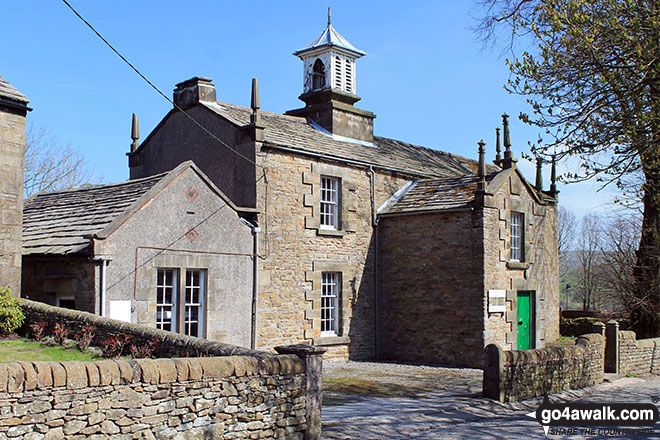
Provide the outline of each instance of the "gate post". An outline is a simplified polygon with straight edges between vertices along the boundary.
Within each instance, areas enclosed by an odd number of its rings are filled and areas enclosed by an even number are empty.
[[[306,414],[306,428],[304,436],[304,440],[317,440],[321,438],[322,420],[321,421],[322,409],[322,356],[327,350],[321,347],[301,344],[280,346],[274,348],[280,354],[294,354],[300,357],[305,362],[306,388],[306,399],[307,403]]]
[[[613,319],[607,322],[605,334],[606,339],[605,350],[605,367],[604,371],[607,373],[618,373],[619,361],[619,342],[618,338],[619,328],[619,323]]]

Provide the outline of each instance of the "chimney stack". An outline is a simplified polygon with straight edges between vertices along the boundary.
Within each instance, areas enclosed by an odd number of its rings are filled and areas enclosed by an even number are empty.
[[[185,109],[194,105],[200,102],[216,102],[216,91],[211,79],[206,77],[194,77],[192,78],[177,84],[173,94],[175,107]]]

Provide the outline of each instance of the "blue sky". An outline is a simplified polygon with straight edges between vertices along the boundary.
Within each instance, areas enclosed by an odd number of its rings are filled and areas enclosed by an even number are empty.
[[[291,54],[311,41],[326,27],[327,7],[331,6],[334,27],[355,46],[369,54],[357,62],[357,92],[363,99],[355,105],[376,114],[375,134],[475,158],[479,139],[487,141],[487,159],[494,159],[494,128],[500,124],[503,111],[511,115],[511,136],[515,155],[528,150],[527,141],[537,139],[537,131],[517,120],[518,113],[530,111],[523,98],[509,95],[503,88],[509,72],[499,52],[483,52],[471,29],[475,25],[472,1],[409,1],[403,9],[400,1],[253,1],[247,2],[202,0],[197,2],[104,0],[93,1],[69,0],[78,12],[169,97],[176,83],[194,76],[209,76],[215,83],[219,100],[249,107],[251,77],[259,78],[262,110],[281,113],[304,105],[297,99],[302,90],[302,62]],[[104,182],[117,182],[129,178],[126,154],[130,145],[130,124],[132,112],[139,114],[141,137],[145,138],[169,110],[171,106],[104,45],[61,1],[27,0],[4,1],[2,6],[3,24],[0,29],[3,52],[0,74],[31,100],[30,124],[48,129],[61,143],[77,147]],[[596,184],[561,186],[560,203],[580,215],[592,209],[608,210],[610,195],[595,192]],[[534,181],[534,166],[520,160],[519,165],[529,180]],[[545,185],[549,186],[549,169],[545,169]]]

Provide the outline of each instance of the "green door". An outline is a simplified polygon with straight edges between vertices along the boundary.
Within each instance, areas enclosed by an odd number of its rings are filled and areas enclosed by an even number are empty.
[[[517,331],[517,350],[531,349],[532,345],[531,340],[532,335],[531,318],[531,292],[519,292],[517,298],[517,316],[518,320]]]

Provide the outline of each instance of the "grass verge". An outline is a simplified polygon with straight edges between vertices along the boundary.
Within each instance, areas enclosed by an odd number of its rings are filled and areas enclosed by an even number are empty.
[[[67,348],[59,346],[50,346],[37,342],[21,338],[12,340],[0,341],[0,363],[5,363],[21,361],[52,361],[56,362],[69,361],[92,361],[102,359],[91,353],[83,352],[73,348]]]

